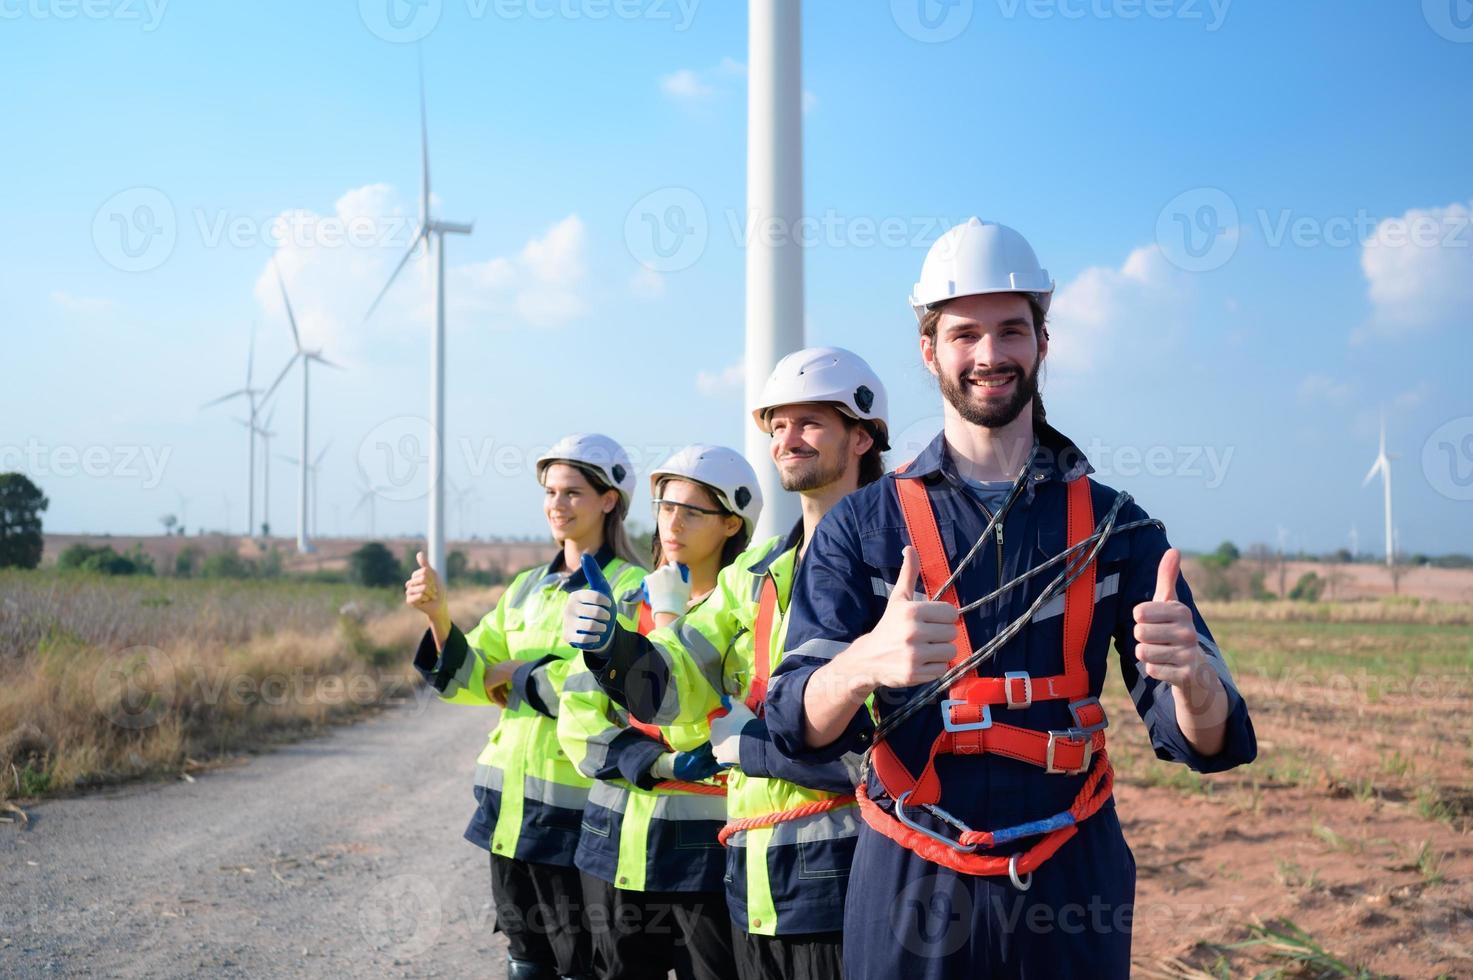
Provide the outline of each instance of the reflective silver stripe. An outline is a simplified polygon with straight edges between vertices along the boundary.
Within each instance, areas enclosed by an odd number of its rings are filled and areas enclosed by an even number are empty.
[[[515,685],[507,685],[507,703],[505,709],[506,712],[514,712],[527,703]]]
[[[583,809],[588,799],[589,789],[585,787],[565,785],[548,780],[543,780],[529,774],[524,776],[524,798],[549,805],[569,809]]]
[[[1141,701],[1145,694],[1149,681],[1148,675],[1144,671],[1144,665],[1138,664],[1137,667],[1138,674],[1137,681],[1130,690],[1129,694],[1134,704],[1139,709]]]
[[[565,693],[596,693],[601,690],[595,676],[592,672],[582,668],[575,668],[565,680],[563,689]]]
[[[773,827],[768,846],[777,846],[845,839],[857,836],[860,820],[858,807],[852,804],[837,809],[778,824]],[[728,840],[728,846],[745,846],[746,831],[734,833]]]
[[[515,585],[515,590],[508,600],[509,605],[513,607],[519,607],[523,605],[544,576],[536,571],[525,572],[521,581]]]
[[[702,673],[717,691],[721,690],[721,653],[701,631],[691,626],[682,618],[676,626],[676,635]]]
[[[784,657],[802,656],[826,660],[830,660],[848,648],[849,643],[823,638],[813,638],[803,642],[797,647],[786,651]]]
[[[597,778],[596,774],[606,766],[611,742],[621,729],[613,728],[606,728],[597,735],[583,740],[585,751],[578,768],[588,778]]]
[[[620,813],[625,812],[627,802],[630,792],[627,786],[611,781],[597,780],[588,792],[588,805],[596,805],[609,810]]]
[[[725,822],[727,803],[725,796],[707,795],[684,792],[658,793],[653,812],[654,819],[678,821],[702,820]]]
[[[501,790],[503,786],[503,773],[500,768],[484,764],[477,764],[474,777],[474,785],[495,790]]]
[[[532,669],[530,675],[538,696],[552,717],[557,717],[559,712],[559,696],[545,668],[548,664]]]
[[[1217,645],[1208,637],[1198,632],[1199,644],[1212,664],[1224,686],[1233,692],[1237,690],[1226,661]]]
[[[1043,605],[1032,621],[1037,622],[1062,615],[1064,611],[1066,598],[1065,594],[1059,594]],[[1095,602],[1097,603],[1108,597],[1116,594],[1119,590],[1120,573],[1112,573],[1097,583],[1095,593]]]
[[[893,592],[895,584],[887,582],[883,579],[878,577],[871,577],[871,585],[875,595],[884,598],[888,598]],[[914,598],[920,601],[924,601],[929,598],[924,592],[918,589],[914,594]]]

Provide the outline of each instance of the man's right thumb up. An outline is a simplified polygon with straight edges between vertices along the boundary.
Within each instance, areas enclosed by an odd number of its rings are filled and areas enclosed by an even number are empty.
[[[919,562],[916,548],[908,545],[903,550],[902,564],[893,590],[889,598],[889,605],[913,602],[919,575]]]

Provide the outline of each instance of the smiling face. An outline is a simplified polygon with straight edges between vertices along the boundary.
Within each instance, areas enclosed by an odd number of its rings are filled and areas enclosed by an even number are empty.
[[[843,479],[852,465],[857,468],[859,461],[873,444],[873,437],[861,426],[850,426],[836,408],[829,404],[802,403],[779,406],[766,415],[771,436],[770,453],[779,473],[783,490],[798,492],[817,490]]]
[[[541,480],[544,488],[544,512],[554,538],[560,545],[570,539],[579,542],[601,541],[604,516],[616,507],[619,499],[617,491],[611,489],[601,494],[597,493],[587,477],[577,468],[569,464],[556,462],[546,466]]]
[[[721,510],[718,501],[708,488],[698,483],[672,477],[662,482],[658,491],[658,498],[665,503],[656,508],[657,531],[664,559],[690,566],[699,565],[720,554],[728,539],[740,532],[743,525],[741,519],[735,516],[701,512]]]
[[[1039,335],[1035,330],[1032,308],[1026,296],[1018,293],[999,293],[961,297],[947,302],[936,319],[934,335],[922,335],[922,358],[939,383],[943,395],[963,419],[976,425],[995,429],[1009,424],[1027,407],[1037,392],[1038,373],[1047,350],[1047,334]]]

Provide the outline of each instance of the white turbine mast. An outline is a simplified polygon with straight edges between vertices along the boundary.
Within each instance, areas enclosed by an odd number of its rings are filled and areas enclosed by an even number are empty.
[[[273,258],[272,263],[293,337],[295,351],[267,392],[264,398],[269,399],[294,364],[300,361],[302,365],[302,412],[300,450],[300,460],[309,460],[310,378],[310,363],[315,361],[329,367],[340,367],[322,357],[320,349],[309,349],[303,346],[300,333],[279,267]],[[297,542],[299,553],[310,553],[315,550],[312,545],[308,525],[309,466],[302,466],[299,486]]]
[[[1394,564],[1395,544],[1393,537],[1393,521],[1391,479],[1391,461],[1398,457],[1387,453],[1385,415],[1383,410],[1381,417],[1378,454],[1370,469],[1364,478],[1362,486],[1367,486],[1379,472],[1382,479],[1383,487],[1384,521],[1386,564],[1389,569]]]
[[[431,188],[427,133],[427,115],[422,59],[419,66],[419,84],[421,128],[421,171],[420,226],[408,249],[365,314],[365,322],[371,316],[420,245],[424,244],[426,258],[433,261],[435,276],[435,317],[431,355],[431,390],[427,543],[428,561],[442,577],[446,577],[444,511],[444,451],[445,429],[444,406],[445,322],[445,234],[470,235],[473,230],[473,223],[456,223],[433,217],[430,210]]]
[[[206,403],[201,408],[207,408],[240,397],[247,398],[249,409],[249,419],[243,423],[248,428],[248,480],[247,537],[253,537],[255,533],[254,524],[256,436],[258,412],[264,405],[264,399],[258,401],[257,396],[261,394],[261,390],[253,387],[253,370],[255,327],[253,323],[248,350],[246,382],[244,387],[230,392]]]

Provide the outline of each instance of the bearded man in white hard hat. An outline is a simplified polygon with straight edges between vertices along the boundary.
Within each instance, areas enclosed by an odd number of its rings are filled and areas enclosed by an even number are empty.
[[[1158,756],[1205,773],[1251,762],[1257,748],[1246,705],[1195,605],[1163,528],[1126,495],[1089,479],[1092,468],[1078,447],[1047,422],[1037,384],[1051,342],[1045,322],[1054,285],[1025,238],[1012,228],[974,218],[944,234],[931,249],[912,294],[921,358],[943,395],[944,431],[907,467],[843,499],[816,530],[794,586],[783,659],[768,693],[767,724],[776,748],[797,761],[821,763],[857,750],[867,753],[857,797],[863,818],[845,914],[845,975],[854,978],[1128,977],[1136,866],[1115,814],[1101,693],[1113,639],[1123,679]]]

